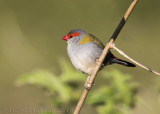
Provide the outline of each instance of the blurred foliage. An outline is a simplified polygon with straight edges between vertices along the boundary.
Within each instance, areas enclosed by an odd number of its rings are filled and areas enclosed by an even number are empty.
[[[81,84],[78,84],[84,82],[85,78],[82,74],[73,69],[71,65],[67,63],[64,59],[61,59],[60,61],[61,69],[62,73],[59,75],[57,75],[46,70],[37,70],[31,73],[25,74],[20,77],[19,78],[16,82],[16,85],[19,86],[26,84],[32,84],[37,85],[45,89],[49,92],[53,99],[52,100],[53,104],[56,106],[61,106],[61,104],[69,104],[69,103],[77,101],[77,100],[79,97],[80,92],[81,92],[79,88],[80,88]],[[55,97],[56,95],[56,99]]]
[[[105,71],[102,72],[103,77],[107,79],[109,82],[108,81],[108,86],[105,85],[96,90],[95,91],[95,92],[90,95],[87,100],[88,102],[88,104],[95,105],[97,106],[97,110],[99,114],[125,114],[123,113],[129,109],[129,108],[134,106],[135,102],[136,102],[135,93],[137,93],[137,84],[130,82],[131,78],[131,76],[127,74],[121,73],[120,71],[116,70],[112,70],[107,72]],[[128,114],[128,112],[126,113]]]
[[[52,103],[53,102],[54,107],[64,107],[68,106],[72,107],[75,106],[81,94],[82,88],[86,77],[77,71],[68,63],[63,59],[60,59],[61,70],[61,74],[57,75],[46,70],[37,70],[31,73],[25,74],[19,77],[16,83],[17,86],[21,86],[27,84],[31,84],[39,86],[46,89],[50,94]],[[108,79],[108,84],[102,86],[98,88],[91,92],[87,98],[86,104],[90,106],[95,106],[99,114],[122,114],[127,111],[132,107],[133,107],[136,101],[135,94],[137,90],[137,87],[135,83],[131,83],[130,80],[131,80],[131,76],[126,74],[124,74],[117,70],[113,70],[109,71],[103,71],[100,73],[107,81]],[[58,112],[61,114],[68,114],[69,112],[65,111],[63,112]],[[45,113],[40,113],[43,114],[49,114],[53,112],[43,112]]]

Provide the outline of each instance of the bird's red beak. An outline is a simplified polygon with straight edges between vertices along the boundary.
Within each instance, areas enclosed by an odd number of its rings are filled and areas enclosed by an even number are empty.
[[[63,37],[62,40],[64,40],[68,41],[68,36],[67,35]]]

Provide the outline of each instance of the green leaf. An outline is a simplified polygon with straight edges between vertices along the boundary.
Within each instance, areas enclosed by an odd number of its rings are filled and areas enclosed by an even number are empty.
[[[53,93],[56,92],[58,92],[60,96],[61,100],[65,101],[66,103],[69,100],[70,96],[70,91],[71,91],[69,87],[66,87],[62,81],[58,78],[59,77],[50,72],[45,70],[36,70],[38,71],[34,71],[34,72],[23,75],[20,77],[19,78],[16,82],[16,85],[20,86],[26,84],[32,84],[40,86],[47,89],[48,90]]]
[[[89,94],[89,96],[87,100],[87,104],[92,105],[97,107],[97,110],[99,114],[123,114],[130,111],[127,110],[130,109],[133,104],[134,104],[136,100],[135,95],[135,90],[137,89],[137,85],[133,83],[131,83],[131,76],[127,74],[121,73],[120,71],[116,70],[111,70],[106,73],[106,71],[102,71],[101,73],[103,76],[103,77],[107,79],[109,83],[107,84],[109,85],[103,85],[99,88],[95,90],[95,91],[91,93],[93,94]],[[106,75],[107,74],[109,75]]]

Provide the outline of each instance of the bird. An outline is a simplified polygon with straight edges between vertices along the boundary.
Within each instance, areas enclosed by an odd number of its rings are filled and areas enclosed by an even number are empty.
[[[72,30],[66,35],[61,39],[67,41],[68,47],[67,45],[67,49],[68,55],[74,67],[79,71],[86,74],[91,75],[93,72],[96,66],[96,62],[99,58],[104,48],[104,46],[102,42],[95,36],[81,29],[76,29]],[[100,68],[100,70],[104,67],[108,65],[114,64],[118,64],[129,67],[135,67],[135,65],[131,63],[124,60],[118,58],[113,55],[110,50],[109,50],[105,57],[103,62]]]

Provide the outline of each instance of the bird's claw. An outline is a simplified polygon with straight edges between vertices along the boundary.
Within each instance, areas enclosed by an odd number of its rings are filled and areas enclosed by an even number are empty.
[[[101,65],[99,64],[103,63],[98,59],[96,59],[96,65],[99,66]]]
[[[89,90],[90,88],[91,90],[92,84],[92,83],[89,83],[90,77],[92,76],[88,76],[86,81],[84,85],[85,88]],[[93,83],[93,85],[95,85],[94,82]]]

